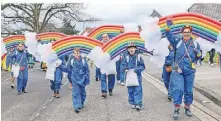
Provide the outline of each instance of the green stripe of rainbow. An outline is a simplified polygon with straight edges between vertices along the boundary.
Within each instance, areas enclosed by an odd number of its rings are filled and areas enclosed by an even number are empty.
[[[124,27],[123,26],[113,25],[105,25],[98,27],[91,32],[88,36],[89,37],[99,40],[103,39],[102,38],[102,36],[105,32],[106,33],[112,38],[118,36]]]
[[[180,34],[181,33],[181,29],[184,25],[188,24],[192,26],[193,28],[193,33],[194,35],[205,39],[209,41],[213,42],[217,40],[217,35],[218,37],[219,32],[221,32],[221,23],[211,18],[207,17],[203,15],[192,13],[179,13],[181,14],[176,14],[167,16],[160,18],[158,25],[159,25],[163,34],[163,36],[165,36],[166,22],[167,18],[169,18],[173,20],[173,24],[171,27],[171,31],[176,34]]]
[[[72,53],[74,48],[78,47],[80,48],[82,53],[89,54],[92,49],[97,46],[103,47],[101,46],[103,46],[103,42],[87,37],[83,36],[69,36],[57,41],[52,44],[52,49],[57,53],[58,57],[61,57],[68,54]]]
[[[3,41],[5,44],[6,49],[8,49],[12,47],[16,47],[19,43],[24,43],[25,41],[25,36],[23,35],[14,35],[7,37],[3,39]]]

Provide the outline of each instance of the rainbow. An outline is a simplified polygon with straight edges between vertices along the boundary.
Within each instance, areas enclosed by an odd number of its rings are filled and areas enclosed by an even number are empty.
[[[107,33],[110,39],[114,37],[118,36],[124,27],[123,26],[113,25],[104,25],[99,27],[98,27],[91,32],[88,36],[89,37],[96,39],[101,41],[102,39],[102,35],[105,33]]]
[[[97,46],[103,47],[101,46],[103,46],[103,42],[90,38],[83,36],[69,36],[57,41],[52,44],[52,49],[57,53],[58,57],[63,57],[65,55],[72,53],[74,48],[78,47],[80,48],[82,53],[89,54],[92,49]]]
[[[25,41],[25,36],[23,35],[14,35],[7,37],[3,39],[3,41],[5,44],[6,50],[12,48],[12,47],[16,47],[19,43],[24,43]]]
[[[61,39],[65,37],[66,37],[68,36],[62,33],[54,32],[45,32],[47,33],[43,33],[37,34],[36,39],[38,40],[39,38],[42,42],[46,42],[47,43],[51,41],[49,40],[57,40]]]
[[[171,27],[171,31],[175,34],[180,34],[181,32],[181,28],[185,25],[187,24],[193,27],[193,35],[199,37],[200,37],[209,41],[212,42],[216,41],[220,31],[221,31],[221,22],[219,22],[211,18],[207,17],[203,15],[192,13],[181,13],[179,14],[175,14],[173,15],[167,16],[160,18],[158,25],[160,26],[163,37],[165,37],[166,22],[167,18],[171,18],[173,21],[173,25]],[[172,16],[172,18],[170,17]]]
[[[144,40],[141,39],[140,34],[139,32],[127,32],[129,33],[125,33],[118,36],[114,38],[108,42],[103,45],[102,50],[105,52],[109,53],[111,57],[111,61],[113,59],[121,53],[125,51],[128,44],[128,42],[134,42],[138,49],[151,54],[151,52],[147,51],[145,47]]]

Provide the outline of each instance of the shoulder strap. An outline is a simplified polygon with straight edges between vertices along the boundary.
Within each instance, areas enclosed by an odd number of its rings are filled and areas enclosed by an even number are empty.
[[[126,59],[127,63],[129,63],[129,56],[127,54]]]
[[[73,66],[74,58],[72,58],[70,59],[71,63],[71,66]]]
[[[84,66],[85,64],[85,58],[86,60],[85,56],[83,59],[82,57],[82,62]]]
[[[194,51],[197,47],[197,41],[194,41],[193,39],[194,47]]]

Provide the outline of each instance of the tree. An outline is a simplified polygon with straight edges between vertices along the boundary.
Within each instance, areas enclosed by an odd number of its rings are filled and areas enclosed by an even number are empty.
[[[17,22],[23,23],[28,26],[27,30],[32,31],[37,33],[41,33],[44,28],[48,23],[54,19],[59,19],[63,20],[63,18],[74,21],[81,22],[85,19],[92,21],[97,21],[98,19],[91,17],[83,12],[81,11],[86,8],[85,7],[83,3],[65,3],[47,4],[40,3],[36,4],[7,4],[1,5],[2,12],[2,16],[4,19],[5,24],[6,22],[10,23]],[[8,12],[11,11],[11,13]]]
[[[60,31],[61,32],[67,35],[75,35],[79,33],[81,31],[76,30],[75,27],[77,25],[73,25],[72,27],[71,22],[72,21],[65,19],[63,21],[63,25]]]

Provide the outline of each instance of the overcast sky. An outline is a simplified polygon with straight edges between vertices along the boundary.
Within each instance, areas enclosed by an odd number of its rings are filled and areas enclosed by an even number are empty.
[[[186,12],[187,10],[193,3],[189,2],[188,3],[170,4],[169,3],[165,4],[87,4],[87,8],[84,12],[90,15],[98,18],[102,20],[102,21],[97,22],[93,23],[85,23],[84,25],[85,29],[87,27],[96,27],[101,25],[110,24],[116,24],[123,25],[129,23],[135,23],[137,22],[139,17],[143,15],[149,16],[152,13],[153,9],[154,9],[160,13],[163,16],[176,13],[182,12]],[[83,23],[77,23],[73,21],[72,24],[76,24],[76,29],[82,31],[83,31]],[[58,20],[52,20],[55,22],[57,28],[62,26],[62,21]],[[17,25],[13,25],[12,28],[19,28],[23,26],[24,28],[24,25],[22,24],[15,24]],[[7,12],[11,13],[11,11],[7,11]]]
[[[136,23],[139,17],[143,15],[147,15],[148,16],[152,13],[153,9],[154,9],[160,13],[163,16],[171,14],[173,14],[181,12],[186,12],[187,10],[193,3],[187,3],[185,4],[141,4],[89,4],[88,7],[85,12],[91,15],[101,19],[102,21],[94,23],[86,23],[85,26],[95,27],[104,24],[119,24],[132,23]],[[78,25],[78,29],[80,29],[80,31],[83,27],[83,25],[82,23]]]

